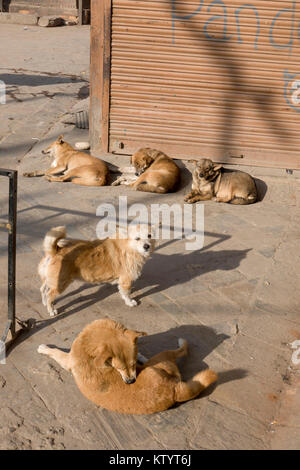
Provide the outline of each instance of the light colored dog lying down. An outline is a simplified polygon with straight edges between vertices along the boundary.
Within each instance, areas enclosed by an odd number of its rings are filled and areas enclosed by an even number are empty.
[[[130,414],[150,414],[168,409],[178,402],[184,402],[195,398],[205,389],[217,380],[217,374],[208,368],[200,372],[187,382],[182,381],[180,373],[176,363],[176,359],[186,355],[188,351],[187,342],[179,338],[179,348],[175,350],[162,352],[148,360],[137,353],[137,337],[147,335],[144,333],[126,329],[123,325],[110,319],[97,320],[85,327],[72,344],[70,352],[66,353],[58,349],[40,345],[38,349],[39,353],[47,355],[58,362],[64,369],[71,371],[78,386],[83,395],[97,405],[110,410]],[[137,359],[145,364],[137,368]]]
[[[105,283],[118,284],[120,295],[129,307],[137,306],[137,302],[129,297],[133,282],[138,279],[141,274],[143,266],[154,250],[155,243],[153,231],[148,225],[130,225],[125,239],[121,237],[121,232],[116,239],[110,238],[103,240],[98,239],[91,241],[66,239],[66,227],[57,227],[50,230],[46,235],[44,241],[44,256],[39,264],[38,270],[42,283],[41,289],[42,301],[47,308],[51,317],[58,313],[53,306],[54,300],[76,279],[95,284]]]
[[[27,172],[22,175],[28,177],[44,176],[49,182],[62,182],[69,181],[75,184],[85,186],[103,186],[107,184],[109,177],[109,171],[107,166],[104,161],[83,152],[76,150],[68,143],[64,141],[63,136],[59,136],[57,140],[50,145],[47,149],[42,151],[43,154],[49,154],[53,159],[51,166],[52,167],[45,171],[38,170],[33,172]]]

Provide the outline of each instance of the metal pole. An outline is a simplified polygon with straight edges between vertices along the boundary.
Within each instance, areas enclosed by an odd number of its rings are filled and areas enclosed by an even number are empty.
[[[16,308],[15,304],[16,296],[16,242],[17,220],[17,171],[13,170],[0,169],[0,175],[5,176],[9,178],[9,220],[5,223],[0,223],[0,227],[6,229],[8,232],[8,319],[2,337],[0,337],[0,361],[3,354],[3,347],[7,352],[7,350],[22,332],[27,331],[35,326],[36,322],[34,319],[29,319],[25,321],[17,320],[16,315]],[[20,328],[16,332],[16,321],[18,321]],[[11,338],[7,339],[10,331]]]
[[[15,335],[15,314],[16,316],[15,307],[16,276],[16,224],[17,202],[17,171],[12,171],[8,174],[9,178],[9,221],[8,244],[8,319],[11,323],[10,329],[12,337],[12,339]]]

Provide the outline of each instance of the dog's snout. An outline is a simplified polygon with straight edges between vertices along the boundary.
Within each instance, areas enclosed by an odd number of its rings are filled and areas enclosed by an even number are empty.
[[[136,379],[137,378],[129,378],[124,381],[128,384],[130,384],[135,383]]]
[[[146,251],[149,250],[150,246],[149,244],[145,243],[143,246]]]

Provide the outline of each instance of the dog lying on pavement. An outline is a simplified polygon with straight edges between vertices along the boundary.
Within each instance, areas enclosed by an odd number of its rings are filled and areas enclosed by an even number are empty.
[[[55,227],[47,233],[44,240],[44,256],[39,264],[38,272],[42,281],[41,292],[43,304],[47,307],[50,316],[56,315],[57,311],[53,305],[54,300],[77,278],[89,283],[107,283],[118,284],[119,292],[126,305],[131,307],[136,306],[137,302],[129,297],[133,282],[138,279],[141,274],[143,266],[154,250],[155,242],[151,229],[146,225],[129,226],[127,237],[125,239],[120,233],[116,239],[111,238],[91,241],[66,239],[66,227]]]
[[[85,327],[72,344],[70,352],[66,353],[56,348],[50,348],[43,344],[39,346],[38,352],[47,355],[58,362],[64,369],[71,371],[78,386],[83,395],[97,405],[110,410],[130,414],[149,414],[162,411],[172,407],[175,403],[188,401],[196,397],[205,389],[217,380],[217,374],[208,368],[200,372],[187,382],[182,381],[180,373],[175,360],[188,354],[187,342],[183,339],[178,339],[179,348],[175,350],[162,352],[148,360],[137,353],[137,338],[146,334],[146,333],[129,330],[122,325],[110,319],[97,320]],[[144,364],[137,368],[137,358]]]
[[[107,184],[109,176],[109,171],[107,166],[102,160],[80,151],[76,150],[69,144],[63,140],[63,136],[59,136],[57,140],[50,145],[46,150],[42,151],[43,154],[49,154],[53,159],[51,166],[51,168],[45,171],[37,171],[24,173],[23,176],[29,177],[44,176],[49,182],[62,182],[71,181],[72,183],[84,186],[103,186]]]
[[[126,168],[124,172],[129,174],[127,175],[123,175],[112,184],[113,186],[122,184],[127,185],[139,191],[158,193],[165,193],[175,191],[180,181],[180,170],[174,161],[163,152],[149,148],[143,148],[137,151],[131,158],[132,169]],[[131,173],[135,173],[134,175],[130,174]]]
[[[192,191],[184,197],[185,202],[192,203],[199,201],[212,200],[218,202],[224,202],[239,205],[243,205],[255,203],[257,199],[257,189],[254,179],[247,173],[239,171],[223,170],[222,165],[213,162],[209,159],[203,159],[193,162],[195,167],[193,174]]]

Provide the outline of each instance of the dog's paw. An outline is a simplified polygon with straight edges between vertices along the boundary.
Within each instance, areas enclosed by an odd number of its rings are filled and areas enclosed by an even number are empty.
[[[189,204],[192,204],[193,203],[193,199],[189,196],[185,196],[184,201],[185,202]]]
[[[53,317],[57,315],[58,313],[57,309],[52,309],[49,313],[50,317]]]
[[[125,301],[126,305],[130,307],[138,306],[137,305],[137,301],[136,301],[133,299],[129,299]]]
[[[44,344],[40,344],[37,350],[37,352],[40,354],[47,354],[48,347]]]

